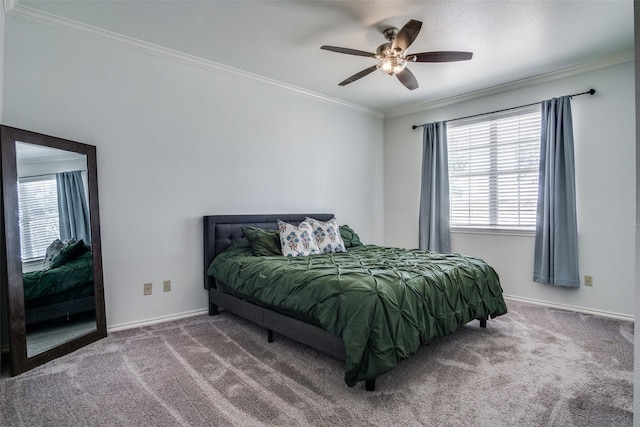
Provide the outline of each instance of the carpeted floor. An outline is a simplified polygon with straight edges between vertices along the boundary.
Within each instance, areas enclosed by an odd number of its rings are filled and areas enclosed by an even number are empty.
[[[490,320],[485,330],[474,321],[450,336],[439,339],[377,380],[375,392],[366,392],[362,384],[351,389],[343,383],[341,362],[276,335],[276,342],[267,344],[265,331],[226,312],[214,317],[202,316],[114,333],[100,341],[12,379],[4,371],[0,380],[0,426],[212,426],[301,425],[344,426],[372,425],[485,426],[631,426],[633,415],[633,323],[533,306],[509,301],[509,314]]]

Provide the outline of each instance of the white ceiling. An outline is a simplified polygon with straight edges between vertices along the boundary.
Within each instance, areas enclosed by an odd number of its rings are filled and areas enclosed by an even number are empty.
[[[270,80],[387,114],[413,105],[429,103],[568,69],[608,58],[628,55],[634,47],[633,4],[631,0],[588,1],[476,0],[446,1],[279,1],[271,0],[249,1],[139,0],[131,1],[83,0],[68,1],[17,0],[16,9],[35,9],[131,38],[163,47]],[[347,86],[338,87],[342,80],[376,63],[375,59],[335,53],[319,49],[321,45],[333,45],[372,52],[385,41],[380,31],[389,26],[401,27],[410,19],[423,21],[422,31],[407,52],[450,50],[472,51],[474,55],[471,61],[447,63],[414,63],[409,65],[421,87],[410,92],[395,78],[377,71]]]

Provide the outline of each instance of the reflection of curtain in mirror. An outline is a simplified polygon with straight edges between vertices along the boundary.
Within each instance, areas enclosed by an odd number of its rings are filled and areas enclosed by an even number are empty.
[[[73,237],[77,240],[82,239],[87,245],[91,245],[90,228],[90,218],[87,206],[82,178],[80,170],[71,172],[56,173],[57,183],[58,202],[59,218],[60,236],[62,240],[67,240]]]

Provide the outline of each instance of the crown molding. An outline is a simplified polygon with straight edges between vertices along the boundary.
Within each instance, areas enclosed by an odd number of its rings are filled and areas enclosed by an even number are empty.
[[[282,89],[298,95],[381,119],[394,118],[451,105],[551,81],[576,75],[591,71],[616,65],[634,60],[634,51],[626,52],[576,66],[491,87],[448,98],[418,103],[396,108],[393,112],[386,113],[356,104],[344,101],[265,77],[174,50],[112,32],[93,26],[38,10],[19,4],[18,0],[3,0],[5,12],[8,15],[106,42],[119,45],[170,58],[185,63],[220,73]]]
[[[629,51],[596,60],[591,62],[544,74],[507,83],[449,98],[414,104],[396,109],[394,112],[385,114],[385,119],[394,118],[438,108],[462,102],[470,101],[475,99],[510,91],[572,76],[633,61],[635,58],[635,51]]]
[[[10,11],[16,6],[17,2],[17,0],[3,0],[4,12],[5,14],[9,14]]]
[[[119,34],[93,26],[45,12],[40,11],[30,7],[19,4],[16,0],[4,0],[6,14],[11,16],[102,41],[158,55],[223,74],[230,75],[234,77],[257,82],[288,91],[295,94],[351,110],[380,119],[384,119],[384,113],[373,109],[327,96],[265,77],[174,50]]]

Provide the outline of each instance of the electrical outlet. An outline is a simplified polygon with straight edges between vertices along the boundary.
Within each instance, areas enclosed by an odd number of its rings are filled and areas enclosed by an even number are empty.
[[[152,295],[152,283],[145,283],[143,289],[143,294],[146,295]]]
[[[584,278],[584,282],[585,286],[593,286],[593,276],[589,275],[585,275]]]
[[[163,283],[163,288],[164,292],[168,292],[171,291],[171,281],[169,280],[164,280]]]

